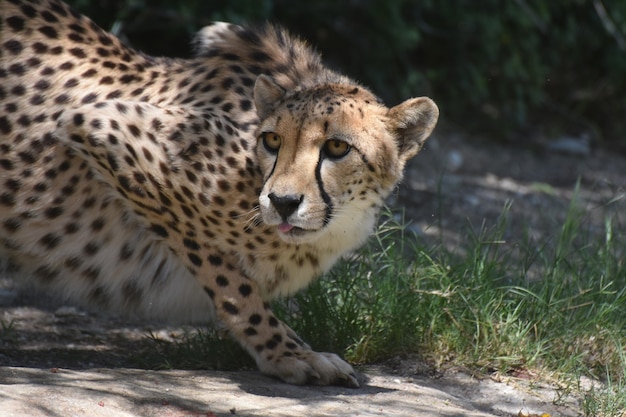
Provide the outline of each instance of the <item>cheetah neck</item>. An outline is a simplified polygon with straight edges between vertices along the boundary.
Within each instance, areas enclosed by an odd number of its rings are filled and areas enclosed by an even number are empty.
[[[258,281],[263,292],[263,298],[267,300],[292,295],[304,288],[317,278],[328,272],[337,261],[360,247],[372,233],[377,222],[378,205],[373,204],[353,215],[343,217],[341,221],[337,222],[319,239],[312,243],[297,245],[283,242],[276,233],[275,238],[280,244],[280,248],[276,250],[267,250],[270,245],[254,254],[255,262],[250,262],[250,257],[242,259],[245,270]],[[271,256],[277,253],[281,254],[278,258]]]

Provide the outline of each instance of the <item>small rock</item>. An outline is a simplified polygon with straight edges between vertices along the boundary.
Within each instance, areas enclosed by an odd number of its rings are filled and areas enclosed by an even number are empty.
[[[463,164],[463,157],[461,152],[454,150],[447,152],[445,163],[446,169],[451,172],[454,172],[460,169]]]
[[[588,156],[591,152],[591,141],[588,135],[582,135],[578,137],[563,137],[552,140],[546,143],[545,146],[547,150],[559,153],[578,156]]]
[[[62,306],[57,309],[54,313],[55,316],[60,317],[67,317],[82,316],[85,314],[81,312],[76,308],[72,306]]]

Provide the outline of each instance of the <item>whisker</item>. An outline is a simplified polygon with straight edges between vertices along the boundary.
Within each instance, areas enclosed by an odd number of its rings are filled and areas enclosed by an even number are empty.
[[[236,218],[243,218],[243,217],[251,215],[251,214],[258,215],[260,210],[260,206],[258,205],[248,211],[243,213],[233,217]],[[256,212],[258,213],[255,213]]]
[[[256,205],[253,209],[249,211],[246,215],[249,215],[244,225],[245,229],[249,229],[257,226],[263,223],[263,220],[260,211],[260,206]]]

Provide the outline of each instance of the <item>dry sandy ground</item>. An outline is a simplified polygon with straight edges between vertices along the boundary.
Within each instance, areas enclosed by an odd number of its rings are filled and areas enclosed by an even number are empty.
[[[266,378],[255,372],[153,371],[126,369],[97,369],[81,370],[18,368],[0,367],[0,415],[7,417],[78,416],[244,416],[384,416],[405,417],[438,416],[514,416],[528,414],[532,411],[563,416],[578,415],[571,407],[556,407],[537,397],[537,387],[532,395],[516,384],[474,380],[462,374],[449,376],[438,380],[397,378],[393,376],[370,374],[370,381],[360,389],[329,387],[294,387]]]
[[[89,315],[70,308],[43,305],[35,295],[16,292],[7,281],[0,280],[0,324],[14,326],[9,330],[0,328],[0,416],[284,416],[531,416],[547,413],[552,416],[581,416],[576,398],[567,397],[556,407],[558,388],[540,380],[492,376],[476,379],[460,372],[449,371],[433,378],[424,373],[419,362],[412,359],[401,361],[393,367],[380,365],[360,370],[370,380],[360,389],[329,387],[295,387],[286,385],[251,371],[225,372],[179,370],[153,371],[130,369],[126,357],[144,345],[147,331],[170,332],[168,328],[159,329],[114,318]],[[581,206],[589,220],[591,229],[602,233],[604,218],[610,215],[616,222],[616,233],[625,233],[625,223],[620,214],[625,212],[626,158],[601,150],[582,156],[564,155],[539,148],[504,146],[469,141],[452,135],[444,140],[434,140],[409,168],[405,183],[397,192],[396,203],[406,206],[406,217],[425,240],[461,250],[467,226],[493,225],[507,200],[512,202],[506,234],[507,244],[514,244],[525,232],[537,237],[553,232],[560,225],[579,178]]]

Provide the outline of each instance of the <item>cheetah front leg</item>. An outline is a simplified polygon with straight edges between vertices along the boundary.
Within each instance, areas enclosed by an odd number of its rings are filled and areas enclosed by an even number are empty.
[[[223,260],[223,255],[210,254],[204,259],[210,259],[214,264],[208,264],[199,271],[198,278],[215,305],[220,320],[229,329],[230,333],[254,358],[259,368],[263,373],[277,377],[288,383],[300,385],[309,383],[321,385],[342,385],[352,387],[359,387],[356,374],[352,367],[335,354],[315,352],[307,345],[286,325],[276,317],[267,304],[263,302],[256,282],[248,278]]]

